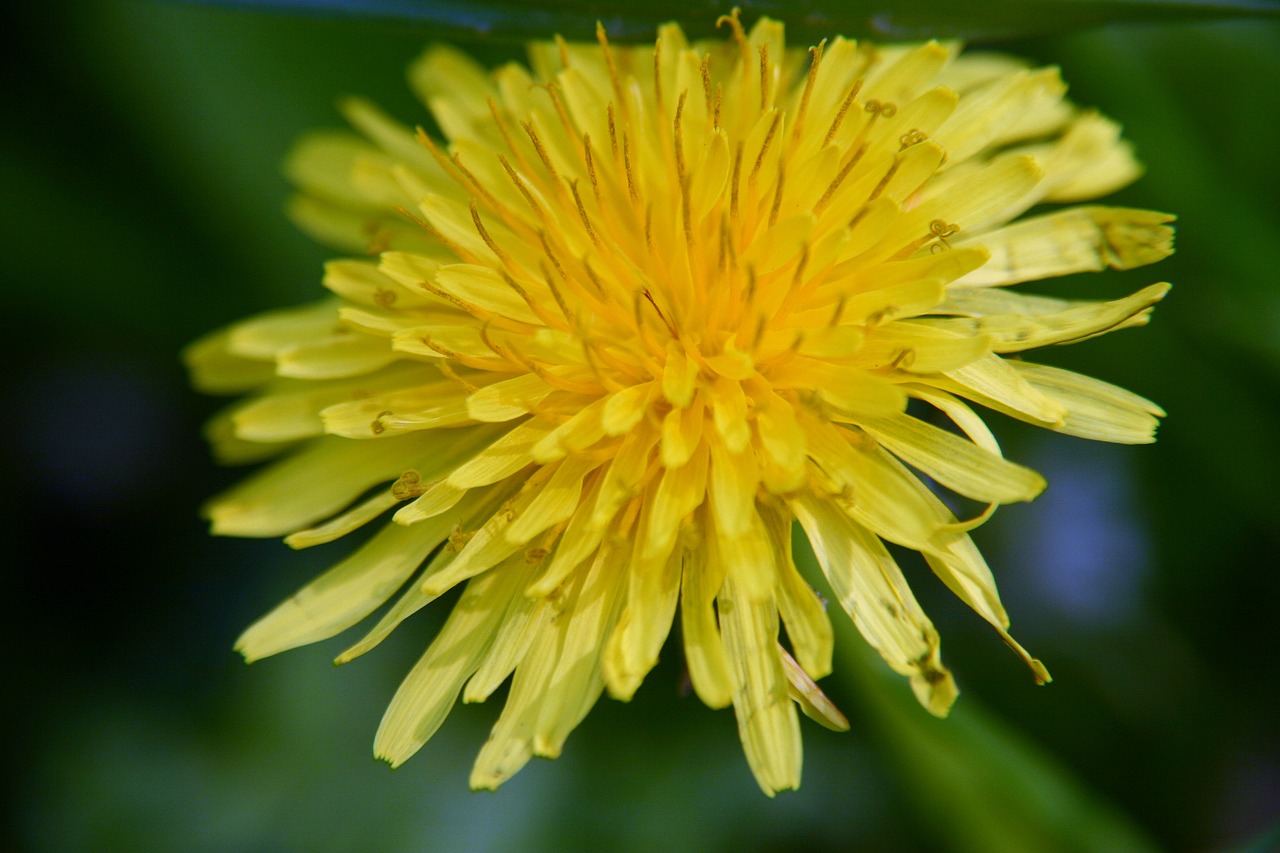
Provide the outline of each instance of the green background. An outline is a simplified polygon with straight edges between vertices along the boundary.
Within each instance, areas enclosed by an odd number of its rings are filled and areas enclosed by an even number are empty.
[[[835,674],[822,684],[852,720],[842,735],[805,723],[805,778],[801,791],[763,799],[742,758],[732,717],[681,695],[679,655],[671,649],[629,706],[604,699],[554,762],[536,761],[495,795],[467,792],[468,768],[499,708],[460,705],[439,736],[398,772],[371,760],[371,740],[386,701],[443,618],[442,605],[414,618],[375,653],[339,670],[329,664],[342,639],[245,667],[230,649],[241,628],[343,553],[343,543],[296,554],[277,542],[209,539],[196,513],[200,502],[241,475],[209,463],[199,425],[222,404],[189,391],[176,354],[188,340],[242,315],[315,297],[325,252],[285,222],[281,157],[302,130],[337,125],[336,96],[365,93],[408,122],[423,121],[400,76],[431,32],[386,22],[274,16],[240,10],[114,1],[7,12],[0,156],[0,264],[4,277],[0,529],[15,556],[0,607],[7,630],[9,817],[0,848],[41,851],[787,850],[1264,850],[1280,811],[1280,697],[1274,653],[1280,584],[1280,292],[1276,260],[1280,239],[1280,26],[1255,22],[1123,24],[1007,42],[1008,50],[1062,66],[1074,99],[1121,120],[1149,173],[1113,201],[1178,213],[1178,254],[1157,267],[1027,287],[1030,292],[1116,297],[1157,279],[1176,283],[1151,326],[1051,352],[1042,359],[1109,379],[1157,400],[1170,412],[1154,447],[1107,447],[991,418],[1009,456],[1045,472],[1051,487],[1035,504],[1005,508],[976,535],[998,577],[1019,639],[1049,666],[1057,681],[1041,689],[986,626],[917,567],[906,570],[939,629],[963,694],[950,721],[931,721],[863,650],[842,617]],[[471,47],[493,62],[514,50],[491,42]]]

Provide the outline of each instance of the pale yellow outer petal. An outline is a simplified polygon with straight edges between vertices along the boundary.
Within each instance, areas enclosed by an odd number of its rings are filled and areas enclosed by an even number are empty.
[[[894,560],[877,537],[872,535],[832,504],[808,495],[795,498],[790,504],[811,543],[834,594],[865,638],[894,670],[909,677],[920,703],[934,715],[945,716],[958,693],[949,671],[940,663],[938,634],[920,608]]]
[[[1171,215],[1152,211],[1101,207],[1076,207],[1022,220],[994,231],[960,239],[958,245],[979,244],[992,253],[986,264],[956,281],[958,285],[997,286],[1108,268],[1127,269],[1159,261],[1172,253],[1173,229],[1167,224],[1173,220]]]
[[[884,446],[904,461],[956,492],[989,503],[1004,503],[1033,500],[1046,487],[1046,481],[1034,471],[1007,461],[975,444],[917,418],[903,414],[890,418],[863,421],[860,425]]]
[[[799,726],[795,706],[789,697],[788,680],[777,650],[778,616],[776,604],[772,600],[756,601],[742,593],[731,578],[726,580],[718,598],[724,642],[734,679],[734,710],[747,760],[760,787],[771,798],[777,791],[796,789],[800,783],[802,756]]]
[[[464,683],[479,666],[493,639],[510,602],[522,593],[529,571],[492,572],[470,582],[435,640],[401,684],[384,715],[374,742],[375,755],[395,766],[402,764],[427,742],[443,722],[454,704]]]
[[[236,648],[249,662],[292,648],[328,638],[353,625],[386,601],[447,535],[450,524],[437,522],[409,527],[386,525],[372,539],[353,554],[304,587],[245,631],[237,641]]]

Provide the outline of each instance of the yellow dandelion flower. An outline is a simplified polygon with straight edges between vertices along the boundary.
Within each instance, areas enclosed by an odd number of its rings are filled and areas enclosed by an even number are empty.
[[[511,63],[489,73],[455,50],[433,46],[410,68],[410,82],[448,141],[410,130],[361,99],[342,106],[361,137],[329,133],[306,137],[290,160],[297,222],[327,242],[374,257],[328,264],[326,301],[247,320],[194,344],[186,355],[199,388],[251,395],[211,424],[215,450],[230,462],[283,456],[207,506],[215,534],[279,537],[297,549],[331,541],[393,513],[367,543],[246,630],[237,646],[249,661],[333,636],[400,595],[367,635],[337,658],[342,663],[368,651],[415,611],[464,583],[447,622],[394,696],[375,739],[376,754],[398,766],[430,739],[457,700],[482,701],[511,676],[510,695],[470,778],[474,788],[495,788],[535,755],[553,758],[602,693],[627,701],[655,664],[676,618],[692,688],[713,709],[733,705],[749,765],[766,794],[798,786],[802,761],[797,708],[838,729],[844,720],[813,682],[831,672],[832,628],[823,602],[792,562],[791,529],[799,521],[838,604],[931,713],[945,715],[958,692],[939,655],[939,638],[884,543],[911,548],[1047,682],[1048,672],[1012,639],[991,573],[967,533],[999,504],[1033,499],[1046,484],[1037,473],[1007,460],[972,403],[1063,433],[1128,444],[1153,441],[1159,407],[1102,381],[1008,355],[1144,324],[1165,283],[1110,302],[1074,301],[1019,294],[1003,286],[1089,270],[1138,267],[1171,253],[1170,215],[1140,210],[1075,205],[1020,219],[1035,204],[1081,202],[1130,183],[1140,171],[1113,121],[1067,103],[1057,71],[944,43],[878,46],[835,37],[805,51],[785,48],[781,23],[762,18],[746,33],[735,14],[722,20],[728,39],[692,45],[673,23],[648,48],[556,42],[530,44],[530,69]],[[972,521],[959,521],[920,477],[991,507]]]

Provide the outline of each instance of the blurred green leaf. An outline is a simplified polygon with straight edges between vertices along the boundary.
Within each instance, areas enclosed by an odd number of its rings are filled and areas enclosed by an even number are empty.
[[[919,0],[878,0],[873,4],[850,3],[839,0],[764,0],[741,3],[749,19],[763,14],[786,20],[793,37],[816,40],[834,33],[882,39],[956,37],[972,40],[991,40],[1060,32],[1114,22],[1145,22],[1248,17],[1280,17],[1280,4],[1270,0],[952,0],[946,4]],[[649,0],[643,4],[628,0],[566,0],[553,4],[532,0],[203,0],[208,3],[327,16],[355,16],[428,26],[435,37],[454,40],[492,39],[519,40],[559,33],[574,39],[591,39],[595,21],[603,21],[612,39],[648,40],[659,23],[678,19],[692,36],[708,36],[728,4],[717,0]]]
[[[947,720],[934,718],[920,707],[904,679],[888,669],[842,614],[835,614],[837,661],[835,678],[843,681],[840,697],[851,697],[862,706],[855,718],[875,728],[866,737],[897,771],[904,791],[922,819],[922,829],[939,843],[958,851],[982,850],[986,853],[1078,853],[1141,853],[1157,849],[1151,840],[1116,809],[1087,790],[1051,757],[984,710],[974,697],[961,695]],[[795,536],[796,562],[824,596],[831,597],[806,541]]]
[[[870,740],[887,755],[925,820],[924,830],[957,851],[982,850],[991,853],[1024,853],[1029,850],[1140,853],[1157,849],[1127,818],[1086,790],[1050,757],[984,710],[974,697],[962,696],[946,720],[935,719],[920,709],[905,681],[882,664],[850,624],[838,619],[837,640],[842,658],[837,677],[844,677],[865,708],[865,717],[878,729]]]

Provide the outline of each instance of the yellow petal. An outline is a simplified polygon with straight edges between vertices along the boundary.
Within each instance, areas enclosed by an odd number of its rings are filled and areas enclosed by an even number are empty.
[[[803,713],[811,719],[828,729],[839,732],[848,731],[850,727],[848,720],[795,660],[779,645],[778,649],[789,683],[789,694]]]
[[[659,652],[670,630],[679,593],[682,556],[679,551],[658,559],[645,559],[642,555],[643,544],[637,542],[630,561],[626,604],[619,621],[608,641],[602,662],[603,678],[612,698],[628,701],[647,674],[657,662]],[[640,526],[646,527],[649,502],[642,505]]]
[[[687,463],[698,447],[702,437],[704,420],[704,403],[699,397],[687,408],[671,410],[663,419],[661,452],[662,464],[668,468],[681,467]]]
[[[525,596],[515,596],[511,601],[483,661],[464,687],[462,701],[466,703],[484,702],[511,675],[547,629],[555,612],[549,602]],[[517,555],[495,568],[495,572],[522,571],[511,564],[524,559]],[[556,605],[571,604],[571,600]]]
[[[826,614],[825,605],[818,595],[800,575],[791,557],[791,541],[792,527],[790,514],[775,510],[761,512],[773,545],[779,582],[776,587],[778,607],[789,638],[804,671],[812,678],[822,678],[830,673],[834,638],[831,624]]]
[[[975,286],[1001,286],[1020,282],[1108,268],[1128,269],[1159,261],[1172,253],[1173,228],[1167,224],[1175,218],[1169,214],[1124,208],[1077,207],[1023,220],[995,231],[959,241],[959,246],[977,242],[991,252],[990,260],[982,267],[958,280],[955,284]]]
[[[951,373],[980,361],[990,353],[991,341],[988,337],[965,330],[955,331],[922,321],[909,320],[893,323],[876,329],[869,335],[865,346],[859,355],[859,361],[869,368],[894,367],[898,370],[915,374]]]
[[[709,560],[707,548],[694,548],[685,550],[682,577],[681,606],[683,644],[691,682],[699,698],[710,708],[723,708],[732,701],[734,686],[732,675],[717,621],[714,602],[724,580],[725,566],[723,560]]]
[[[470,778],[470,785],[473,790],[493,790],[521,769],[533,755],[533,738],[542,710],[549,698],[546,685],[554,670],[558,649],[569,624],[568,619],[549,623],[537,632],[528,645],[513,678],[511,689],[502,713],[477,757]]]
[[[717,527],[731,537],[741,536],[751,527],[755,516],[755,500],[759,482],[758,465],[753,452],[738,454],[731,453],[720,441],[710,441],[711,467],[708,483],[710,500]]]
[[[969,441],[909,415],[902,414],[895,417],[863,421],[861,426],[887,448],[901,459],[956,492],[987,503],[1006,503],[1033,500],[1046,486],[1044,479],[1036,472],[1005,460]]]
[[[647,410],[653,383],[642,383],[629,386],[609,396],[603,410],[601,417],[601,425],[605,434],[611,436],[623,435],[636,426]]]
[[[221,535],[268,537],[286,534],[336,513],[372,486],[392,480],[439,446],[439,436],[412,436],[373,443],[326,437],[314,440],[296,453],[258,472],[210,502],[204,509],[215,533]]]
[[[850,519],[834,505],[805,494],[790,503],[811,544],[836,597],[869,644],[876,649],[894,670],[909,677],[920,703],[936,716],[945,716],[958,693],[949,671],[940,663],[938,634],[919,606],[895,561],[877,538]]]
[[[545,696],[533,736],[533,750],[535,755],[553,758],[558,756],[568,735],[586,715],[602,692],[604,684],[600,664],[607,638],[618,620],[621,600],[622,574],[615,571],[608,555],[602,553],[584,577],[576,598],[566,604],[560,615],[564,633],[555,667],[544,689]]]
[[[448,534],[448,524],[424,524],[409,528],[388,524],[360,549],[301,589],[245,631],[237,641],[236,647],[250,662],[282,651],[328,638],[355,624],[385,602]]]
[[[464,683],[479,665],[510,602],[521,594],[524,577],[519,571],[489,573],[470,582],[439,634],[399,687],[384,715],[374,742],[375,755],[395,766],[402,764],[429,740],[451,710]]]
[[[393,363],[397,357],[386,341],[356,332],[341,332],[323,340],[284,347],[276,355],[277,371],[282,376],[307,379],[331,379],[348,377],[371,373]]]
[[[917,550],[928,551],[937,547],[934,541],[940,523],[931,509],[918,495],[916,479],[893,464],[883,450],[853,434],[812,418],[805,418],[810,457],[840,493],[836,499],[854,520],[886,539]]]
[[[498,440],[450,473],[446,480],[452,486],[467,489],[490,485],[506,478],[532,463],[531,450],[551,429],[550,425],[542,421],[535,419],[523,423],[502,435]]]
[[[1126,444],[1141,444],[1154,442],[1159,417],[1164,415],[1163,410],[1151,401],[1111,384],[1076,373],[1048,366],[1012,361],[1013,366],[1038,390],[1065,408],[1067,413],[1063,423],[1054,427],[1058,431],[1091,439]]]
[[[230,348],[231,330],[223,330],[206,336],[189,345],[183,352],[183,360],[190,372],[193,385],[202,392],[212,394],[235,394],[250,390],[270,380],[275,374],[274,364],[268,361],[252,359],[233,353]]]
[[[997,292],[987,296],[998,296],[1008,303],[1009,313],[961,319],[944,319],[924,321],[937,328],[945,328],[965,334],[983,335],[991,339],[993,352],[1016,352],[1038,347],[1075,342],[1123,328],[1145,325],[1153,306],[1170,290],[1170,285],[1163,283],[1150,286],[1122,299],[1105,302],[1067,301],[1063,310],[1050,313],[1034,313],[1017,310],[1025,299],[1020,294]]]
[[[674,406],[681,408],[687,407],[692,401],[696,387],[696,380],[699,368],[697,362],[687,356],[683,348],[674,340],[668,348],[663,377],[662,385],[665,398]]]
[[[467,398],[466,405],[469,416],[475,420],[485,422],[502,422],[511,420],[533,412],[538,404],[554,390],[544,379],[534,374],[526,374],[510,379],[502,380],[478,389]]]
[[[764,793],[771,797],[778,791],[796,789],[800,783],[802,757],[799,727],[794,705],[789,698],[788,680],[776,649],[778,630],[777,608],[772,600],[757,601],[743,594],[731,579],[727,579],[719,595],[722,633],[734,678],[734,708],[741,740],[752,772]]]
[[[708,453],[704,445],[695,452],[689,462],[679,468],[668,468],[664,470],[656,491],[652,494],[647,526],[642,532],[644,557],[648,559],[657,559],[670,553],[685,518],[700,506],[706,495]]]
[[[472,264],[453,264],[440,267],[435,274],[435,285],[466,303],[477,306],[487,311],[532,325],[541,325],[541,320],[519,293],[491,268]]]
[[[455,539],[466,539],[465,531],[482,525],[512,492],[513,488],[470,491],[442,518],[450,524],[448,544],[436,551],[414,581],[407,586],[396,601],[361,639],[336,657],[334,663],[341,666],[368,652],[379,644],[397,627],[409,617],[436,599],[439,595],[423,593],[422,580],[434,574],[451,563],[456,554]],[[513,569],[519,571],[521,563]]]
[[[601,460],[579,455],[568,458],[561,462],[536,496],[507,529],[505,534],[509,542],[523,544],[554,525],[567,519],[577,510],[582,491],[584,477],[601,464]]]
[[[961,368],[947,372],[945,377],[930,377],[929,383],[1021,419],[1048,424],[1060,424],[1066,416],[1066,409],[1033,387],[1005,360],[994,354],[990,354]]]
[[[305,548],[333,541],[361,527],[398,503],[399,499],[389,490],[378,493],[347,511],[315,527],[293,533],[286,537],[284,541],[289,547],[297,549]]]

